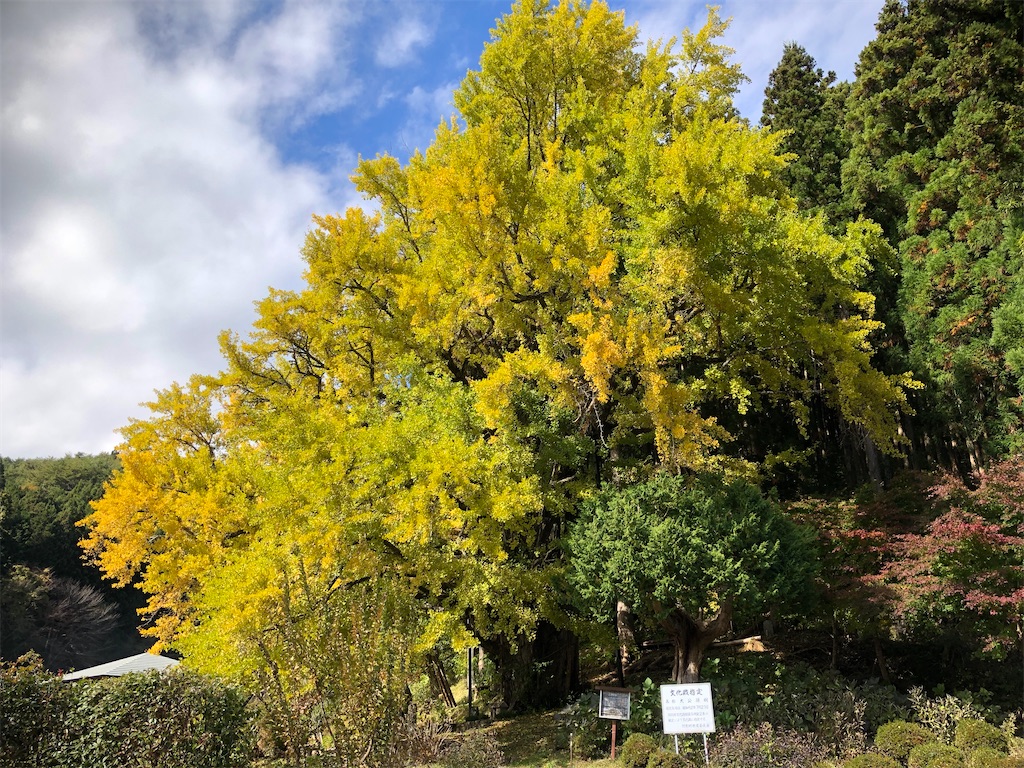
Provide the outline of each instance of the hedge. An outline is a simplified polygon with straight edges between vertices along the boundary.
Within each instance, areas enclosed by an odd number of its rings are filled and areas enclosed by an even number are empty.
[[[115,678],[66,682],[44,670],[37,657],[24,657],[14,664],[0,664],[0,729],[4,735],[0,748],[0,768],[79,768],[85,764],[94,768],[233,768],[250,764],[254,742],[252,714],[241,691],[216,679],[184,670],[130,674]]]

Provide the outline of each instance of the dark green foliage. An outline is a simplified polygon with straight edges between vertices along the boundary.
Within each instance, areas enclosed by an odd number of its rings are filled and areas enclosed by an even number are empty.
[[[841,165],[849,151],[849,141],[843,130],[845,103],[849,90],[849,84],[835,84],[835,73],[824,74],[804,48],[795,43],[786,43],[780,62],[770,75],[762,110],[761,125],[776,131],[787,131],[781,145],[781,151],[796,156],[782,174],[785,182],[802,207],[812,211],[825,213],[830,222],[836,223],[845,218],[841,185]]]
[[[919,724],[898,720],[883,724],[878,730],[875,737],[875,748],[882,753],[901,760],[906,760],[914,747],[932,741],[934,737],[927,729]]]
[[[862,51],[847,112],[852,149],[843,167],[843,185],[855,209],[880,223],[901,254],[899,309],[913,369],[928,387],[919,400],[919,416],[912,428],[917,450],[938,461],[976,462],[1018,449],[1024,440],[1021,406],[1022,317],[1024,205],[1024,5],[993,0],[966,2],[900,2],[889,0],[880,17],[877,38]]]
[[[711,765],[715,768],[775,768],[779,766],[812,766],[826,758],[829,750],[812,734],[775,728],[769,724],[765,723],[757,727],[741,726],[727,733],[716,736],[711,754]]]
[[[611,617],[616,598],[625,600],[647,624],[667,631],[676,650],[673,678],[676,682],[695,681],[707,643],[724,632],[733,617],[745,621],[774,606],[793,606],[810,597],[815,560],[808,533],[793,523],[754,487],[740,480],[728,484],[711,476],[697,480],[661,474],[646,482],[623,488],[608,488],[585,509],[569,537],[570,580],[582,604],[596,620]]]
[[[135,589],[115,589],[101,579],[98,569],[84,562],[78,542],[86,532],[76,524],[90,512],[89,503],[102,495],[103,485],[120,462],[111,454],[90,456],[80,455],[58,459],[0,460],[0,502],[3,508],[0,517],[0,595],[5,629],[0,635],[0,657],[10,661],[31,649],[42,655],[46,667],[52,671],[88,666],[145,650],[135,629],[137,609],[143,601]]]
[[[901,764],[891,757],[877,753],[867,753],[865,754],[856,756],[847,760],[842,764],[843,768],[902,768]]]
[[[14,660],[30,650],[45,655],[45,666],[52,671],[79,669],[109,660],[107,655],[118,621],[118,611],[96,588],[67,577],[55,577],[49,569],[39,570],[15,563],[0,579],[0,610],[3,616],[3,630],[0,634],[0,657]]]
[[[83,766],[117,766],[121,768],[234,768],[246,764],[252,755],[253,738],[252,719],[242,692],[217,680],[187,672],[134,674],[112,679],[66,683],[44,671],[37,657],[20,664],[0,665],[0,706],[4,736],[0,745],[0,767],[45,766],[49,768],[79,768]]]
[[[765,722],[781,730],[815,731],[840,756],[862,751],[868,734],[883,723],[906,715],[895,689],[874,682],[856,683],[830,671],[819,671],[807,665],[791,661],[784,664],[767,654],[743,654],[738,656],[711,660],[705,676],[713,685],[716,721],[720,729],[727,729],[736,724]]]
[[[645,768],[652,754],[658,750],[658,744],[652,736],[644,733],[634,733],[628,737],[622,745],[620,759],[625,768]]]
[[[76,690],[44,671],[41,658],[36,654],[30,654],[18,660],[17,664],[0,663],[0,762],[0,768],[30,768],[56,765],[56,757],[66,742],[66,730],[71,714],[75,710]]]
[[[990,748],[1004,753],[1007,749],[1007,740],[1003,732],[996,726],[979,719],[963,719],[956,724],[954,744],[965,752],[970,752],[982,748]]]
[[[98,571],[84,564],[78,544],[83,532],[76,524],[90,512],[89,503],[102,495],[104,484],[119,463],[113,454],[94,456],[78,455],[58,459],[0,460],[3,465],[3,508],[0,523],[2,530],[2,547],[0,551],[0,568],[6,570],[13,562],[51,569],[56,576],[67,576],[99,587],[101,582]]]

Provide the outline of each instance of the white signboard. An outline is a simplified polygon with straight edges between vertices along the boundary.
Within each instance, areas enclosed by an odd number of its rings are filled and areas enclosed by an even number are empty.
[[[661,696],[663,719],[663,733],[668,734],[695,733],[711,733],[716,731],[711,687],[711,683],[694,683],[689,684],[661,685]]]

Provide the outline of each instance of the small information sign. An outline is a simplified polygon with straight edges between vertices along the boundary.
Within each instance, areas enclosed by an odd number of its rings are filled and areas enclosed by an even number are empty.
[[[712,733],[716,731],[711,687],[711,683],[661,685],[661,697],[663,717],[663,732],[667,734],[702,733]]]
[[[631,695],[629,690],[621,689],[601,688],[599,692],[599,701],[598,716],[603,719],[622,720],[628,720],[630,717]]]

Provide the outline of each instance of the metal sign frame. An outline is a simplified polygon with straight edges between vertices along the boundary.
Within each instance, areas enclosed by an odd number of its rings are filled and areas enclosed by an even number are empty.
[[[598,688],[599,696],[598,717],[603,719],[620,720],[629,720],[631,709],[631,690],[622,688],[605,688]]]

